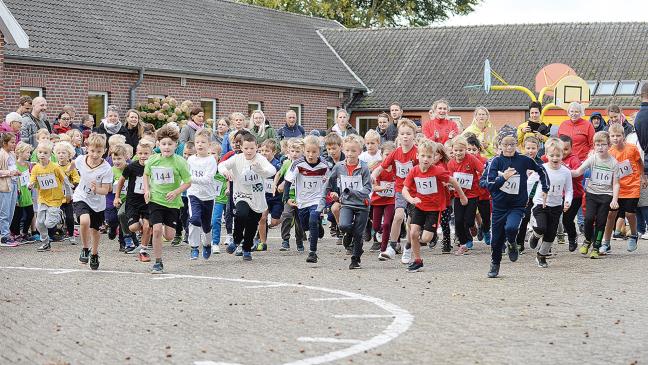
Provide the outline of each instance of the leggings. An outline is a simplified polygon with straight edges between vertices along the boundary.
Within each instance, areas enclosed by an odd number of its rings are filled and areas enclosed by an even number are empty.
[[[465,245],[468,241],[472,241],[472,236],[469,229],[475,225],[475,219],[478,197],[468,199],[467,205],[463,206],[460,201],[460,199],[454,199],[455,227],[455,233],[459,241],[459,245]]]
[[[599,249],[607,221],[608,212],[610,208],[610,204],[612,200],[612,196],[603,194],[598,195],[596,194],[592,194],[588,192],[586,195],[586,204],[587,206],[585,218],[585,236],[586,240],[593,243],[595,249]]]
[[[387,205],[377,205],[373,206],[373,217],[372,222],[374,231],[379,232],[382,226],[381,248],[380,249],[382,253],[386,250],[389,239],[389,232],[391,232],[391,225],[393,220],[395,208],[394,204]]]
[[[239,201],[235,207],[233,240],[236,245],[240,244],[242,242],[243,252],[250,252],[253,244],[253,240],[257,231],[258,223],[261,219],[262,213],[258,213],[252,210],[248,204],[243,201]]]
[[[16,206],[10,227],[11,234],[17,235],[21,234],[28,235],[34,215],[33,204],[28,206],[22,207]]]
[[[450,221],[452,217],[452,213],[453,211],[452,206],[448,206],[441,214],[441,227],[443,234],[443,245],[451,245],[451,240],[450,238],[451,234],[450,225]]]
[[[477,204],[478,210],[480,215],[482,219],[482,232],[488,232],[491,227],[491,200],[479,200]]]
[[[577,236],[577,232],[575,223],[575,219],[577,215],[582,203],[582,196],[577,198],[573,198],[572,203],[570,207],[567,212],[563,213],[563,217],[562,222],[564,229],[568,236],[568,242],[576,242]]]

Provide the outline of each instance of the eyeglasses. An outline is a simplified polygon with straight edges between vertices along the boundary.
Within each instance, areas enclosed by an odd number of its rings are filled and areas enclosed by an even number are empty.
[[[505,148],[509,148],[514,147],[517,145],[514,143],[505,143],[507,144],[503,144],[501,145]]]

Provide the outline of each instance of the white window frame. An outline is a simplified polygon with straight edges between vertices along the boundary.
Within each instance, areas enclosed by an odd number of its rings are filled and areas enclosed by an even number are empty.
[[[634,80],[621,80],[618,85],[617,87],[616,94],[619,95],[635,95],[637,89],[638,83],[638,81]],[[623,84],[633,86],[635,87],[629,92],[621,93],[621,88]]]
[[[378,116],[357,116],[355,119],[355,128],[358,133],[360,133],[360,121],[363,120],[373,120],[377,121],[378,120]]]
[[[596,95],[614,95],[618,86],[618,81],[612,80],[603,80],[599,82],[599,86],[598,86]],[[614,84],[612,91],[608,93],[609,92],[602,93],[601,90],[602,87],[609,85],[610,84]]]
[[[595,95],[597,87],[598,87],[599,83],[597,80],[589,80],[587,81],[586,81],[590,90],[590,95]]]
[[[35,87],[20,87],[19,92],[21,91],[38,92],[38,96],[41,97],[43,97],[43,88]]]
[[[262,110],[262,102],[258,101],[248,101],[248,110],[250,105],[256,105],[256,108],[253,110]]]
[[[296,115],[297,113],[297,125],[302,125],[302,112],[303,110],[302,105],[298,104],[290,104],[289,106],[289,110],[293,110],[293,108],[297,108]]]
[[[214,123],[215,123],[217,118],[216,117],[217,109],[216,111],[217,101],[216,99],[206,98],[201,98],[200,100],[201,104],[201,108],[203,102],[210,102],[212,105],[212,109],[214,114],[212,117],[213,120],[214,118]],[[209,118],[205,117],[205,120]]]
[[[88,96],[104,96],[104,105],[103,109],[104,113],[104,116],[107,116],[107,109],[109,104],[108,97],[109,97],[108,92],[89,91],[88,94]]]

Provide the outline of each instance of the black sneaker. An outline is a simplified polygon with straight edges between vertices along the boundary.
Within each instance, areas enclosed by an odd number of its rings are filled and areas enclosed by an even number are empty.
[[[319,239],[321,239],[323,238],[325,233],[324,228],[322,224],[321,218],[319,221],[318,228],[319,228],[318,235]]]
[[[577,242],[575,241],[570,241],[569,243],[569,247],[568,247],[570,252],[574,252],[577,248]]]
[[[530,238],[529,241],[529,245],[531,249],[536,249],[537,246],[539,241],[539,237],[532,233]]]
[[[91,270],[97,270],[99,267],[99,258],[98,254],[91,254],[90,257],[89,263]]]
[[[478,229],[477,240],[479,241],[483,241],[484,239],[484,233],[482,228],[481,225]]]
[[[508,255],[511,262],[516,262],[519,256],[519,253],[517,244],[513,243],[509,243],[507,242]]]
[[[548,264],[545,256],[540,254],[541,253],[537,253],[536,258],[536,262],[539,268],[547,268],[548,266]]]
[[[51,247],[50,243],[51,242],[47,241],[43,243],[37,248],[38,253],[39,252],[41,252],[50,251]]]
[[[306,260],[307,263],[317,263],[318,259],[316,252],[312,251],[311,252],[310,251]]]
[[[108,239],[110,240],[114,240],[116,238],[117,234],[117,229],[110,229],[109,227],[108,234]]]
[[[500,264],[497,264],[491,263],[490,268],[490,270],[487,275],[489,279],[490,278],[495,278],[498,276],[500,267]]]
[[[348,250],[350,250],[352,247],[352,239],[353,237],[349,234],[345,234],[343,238],[343,246]]]
[[[381,245],[382,244],[378,242],[374,242],[371,247],[370,250],[372,252],[378,252],[380,249]]]
[[[424,265],[422,260],[420,261],[414,261],[408,266],[407,271],[410,273],[418,272],[422,270]]]
[[[82,264],[87,264],[89,260],[90,253],[90,249],[84,248],[82,248],[79,260]]]
[[[452,249],[451,244],[449,241],[444,240],[443,244],[442,251],[443,254],[447,254],[451,253]]]
[[[354,256],[351,257],[351,262],[349,266],[349,269],[353,270],[354,269],[359,269],[361,268],[360,263],[360,259]]]

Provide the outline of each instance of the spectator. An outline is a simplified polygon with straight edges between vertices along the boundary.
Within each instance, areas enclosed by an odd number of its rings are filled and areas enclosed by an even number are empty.
[[[19,106],[16,112],[20,115],[22,116],[26,116],[31,112],[32,108],[32,98],[29,96],[21,96],[19,100]]]
[[[305,131],[303,127],[297,124],[297,116],[294,110],[288,110],[286,113],[285,125],[277,131],[277,133],[279,140],[287,139],[292,138],[302,138],[306,135]]]
[[[214,134],[214,141],[217,143],[222,145],[224,137],[226,136],[229,130],[229,122],[227,118],[221,118],[217,121],[216,126],[216,131]]]
[[[496,154],[494,147],[494,141],[497,134],[490,120],[490,114],[487,108],[480,106],[475,109],[473,120],[470,126],[463,131],[464,136],[468,133],[472,133],[478,140],[482,148],[483,148],[485,157],[490,158],[495,156]]]
[[[582,119],[582,115],[584,115],[584,108],[579,102],[571,102],[568,108],[568,114],[570,119],[561,123],[558,132],[559,137],[563,135],[571,137],[572,141],[572,153],[581,161],[585,161],[587,158],[589,153],[593,148],[594,129],[591,123]]]
[[[62,111],[58,116],[57,118],[58,124],[53,125],[53,133],[58,134],[62,134],[66,133],[70,130],[72,129],[71,125],[71,116],[66,111]]]
[[[87,139],[90,134],[95,127],[95,120],[93,116],[88,114],[89,115],[84,115],[81,120],[81,124],[80,124],[78,129],[82,134],[84,140]]]
[[[540,143],[539,146],[539,155],[543,155],[544,147],[544,143],[549,138],[550,132],[550,127],[540,121],[542,109],[541,103],[537,102],[532,102],[529,106],[529,120],[526,122],[519,125],[517,129],[518,148],[523,151],[525,138],[532,136],[537,138]]]
[[[615,123],[618,123],[622,125],[624,130],[624,135],[627,137],[629,134],[634,132],[634,127],[627,120],[621,109],[618,105],[611,105],[607,108],[608,120],[608,124],[609,126]]]
[[[183,144],[189,141],[194,141],[194,137],[196,132],[202,130],[204,127],[204,110],[200,107],[193,107],[190,113],[190,119],[180,132],[179,143]]]
[[[593,127],[595,132],[603,131],[607,131],[608,126],[607,125],[607,124],[603,118],[601,113],[597,112],[593,112],[590,117],[590,123],[591,123]]]
[[[459,129],[457,124],[451,120],[448,119],[448,114],[450,110],[449,103],[445,100],[441,99],[434,102],[430,111],[429,112],[431,119],[425,122],[422,127],[422,131],[425,136],[432,141],[444,144],[447,141],[459,134]]]
[[[143,137],[144,128],[143,124],[140,120],[140,115],[135,109],[131,109],[127,111],[125,118],[126,120],[126,143],[133,147],[133,151],[136,151],[139,140]]]
[[[127,129],[122,123],[119,118],[119,110],[117,106],[111,105],[107,107],[107,117],[101,122],[100,126],[96,128],[95,132],[106,135],[106,150],[104,154],[104,159],[107,155],[108,151],[108,141],[110,137],[117,134],[122,135],[125,137],[127,136]]]
[[[229,115],[230,125],[230,130],[223,138],[222,146],[221,157],[225,155],[228,152],[232,150],[231,142],[229,136],[234,134],[238,131],[244,129],[245,125],[245,117],[241,112],[236,112]]]
[[[52,128],[44,113],[47,111],[47,102],[45,98],[41,97],[35,97],[32,102],[32,108],[31,112],[24,116],[22,120],[22,124],[20,132],[21,140],[22,141],[31,145],[35,148],[37,145],[36,134],[41,128],[47,129],[51,134]]]
[[[339,109],[337,115],[336,120],[336,124],[329,130],[327,134],[334,132],[338,134],[342,139],[349,135],[353,135],[353,134],[357,135],[359,133],[348,123],[349,117],[349,113],[344,109]]]
[[[3,130],[14,133],[15,137],[16,145],[20,140],[20,132],[22,124],[22,116],[15,112],[11,112],[5,117],[5,121],[2,127]]]
[[[641,99],[640,110],[638,111],[634,120],[634,125],[641,148],[644,152],[644,156],[648,156],[648,82],[645,82],[641,88]],[[648,175],[648,164],[644,163],[644,175]]]
[[[392,103],[390,106],[390,112],[391,122],[388,126],[385,136],[386,140],[391,141],[395,141],[398,135],[398,126],[397,128],[398,123],[402,118],[403,112],[402,107],[396,103]]]
[[[266,118],[264,114],[261,110],[256,110],[251,114],[250,120],[248,124],[248,128],[251,132],[256,138],[259,146],[266,140],[271,139],[277,139],[276,133],[274,129]]]
[[[390,129],[393,125],[389,118],[388,114],[383,112],[378,115],[378,119],[377,123],[376,132],[380,135],[381,143],[388,141],[394,141],[390,139],[392,137],[388,134],[390,133]]]

